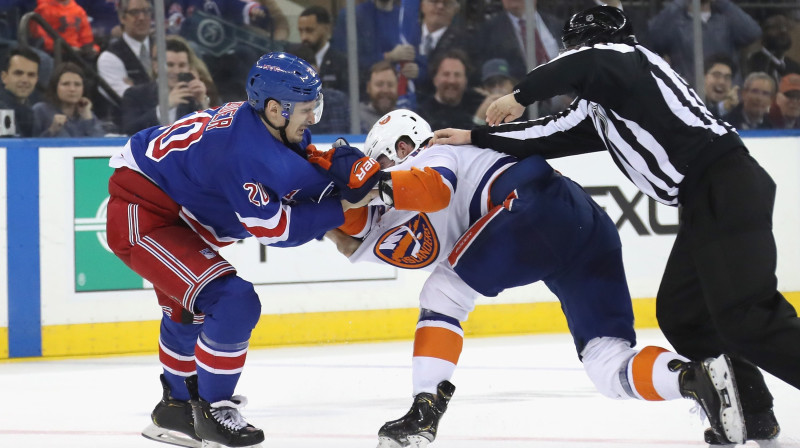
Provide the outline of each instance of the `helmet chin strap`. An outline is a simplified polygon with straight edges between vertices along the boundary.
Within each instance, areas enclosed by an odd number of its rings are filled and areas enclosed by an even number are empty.
[[[263,119],[268,126],[278,131],[282,141],[285,146],[295,152],[299,155],[305,158],[307,157],[305,151],[301,148],[299,144],[290,142],[287,137],[286,130],[288,126],[290,120],[286,119],[286,123],[282,126],[275,126],[269,119],[266,115],[266,109],[261,111],[261,115]]]
[[[266,115],[266,108],[262,112],[262,117],[268,126],[278,131],[283,143],[288,147],[292,147],[292,145],[289,141],[286,134],[286,129],[288,126],[290,120],[286,119],[286,123],[282,126],[275,126]]]

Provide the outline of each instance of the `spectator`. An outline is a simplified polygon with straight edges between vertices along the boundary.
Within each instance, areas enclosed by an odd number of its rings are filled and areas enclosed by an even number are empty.
[[[368,0],[356,6],[356,27],[358,34],[358,52],[359,73],[365,78],[374,64],[382,60],[395,64],[403,63],[401,74],[409,78],[415,78],[418,73],[418,66],[414,63],[415,53],[413,46],[402,43],[401,33],[405,31],[400,29],[400,1],[390,0]],[[343,54],[347,52],[347,30],[346,13],[343,8],[338,15],[331,42],[332,47]]]
[[[467,68],[469,64],[466,53],[457,49],[451,49],[431,61],[430,68],[435,88],[434,96],[421,104],[420,115],[431,125],[432,129],[453,128],[469,129],[473,127],[473,118],[477,109],[484,100],[483,96],[473,90],[467,90]]]
[[[35,10],[66,42],[70,47],[79,52],[82,58],[88,62],[94,62],[98,48],[94,43],[94,38],[87,14],[74,0],[38,0],[38,4]],[[53,54],[54,46],[54,40],[39,26],[34,23],[31,27],[31,37],[42,38],[44,50]]]
[[[111,41],[106,51],[102,52],[98,58],[97,63],[98,73],[121,98],[130,86],[144,84],[150,81],[151,62],[150,57],[151,42],[149,38],[153,13],[152,5],[149,0],[120,0],[118,6],[118,14],[123,32],[122,37]]]
[[[754,72],[747,76],[744,83],[741,103],[737,106],[728,114],[723,117],[724,120],[739,130],[760,129],[770,129],[773,127],[767,115],[769,109],[775,95],[775,81],[768,74],[761,72]]]
[[[730,0],[701,0],[702,37],[704,54],[710,55],[719,54],[731,55],[738,65],[738,51],[757,40],[761,35],[761,30],[756,21]],[[693,21],[690,10],[692,3],[688,0],[673,0],[655,17],[649,22],[649,39],[652,49],[665,57],[675,71],[688,80],[695,80],[693,50],[694,46]],[[734,80],[741,78],[734,73]]]
[[[71,62],[66,62],[57,67],[50,81],[46,94],[46,100],[33,105],[34,119],[34,136],[49,137],[99,137],[104,135],[102,123],[92,111],[92,103],[84,94],[84,74],[82,68]]]
[[[169,90],[169,115],[168,120],[171,124],[178,118],[197,110],[208,108],[210,100],[207,95],[206,85],[198,78],[198,73],[192,69],[190,62],[193,51],[184,40],[176,36],[168,36],[166,44],[166,59],[167,81]],[[156,80],[148,83],[135,86],[126,91],[122,101],[122,131],[131,135],[143,129],[161,124],[158,106],[158,86]],[[158,70],[157,62],[154,56],[152,64],[154,73]]]
[[[800,73],[800,63],[785,55],[792,45],[792,39],[790,31],[791,23],[784,14],[774,14],[766,18],[762,24],[763,31],[762,46],[758,51],[750,55],[747,61],[747,73],[756,72],[764,72],[772,76],[777,83],[784,76],[789,73]]]
[[[522,79],[528,72],[526,52],[526,39],[525,0],[502,0],[503,10],[491,17],[475,35],[476,43],[472,45],[473,51],[469,54],[475,62],[481,66],[489,59],[496,58],[502,58],[509,62],[512,76],[516,79]],[[561,29],[564,22],[552,16],[541,13],[537,10],[535,14],[536,21],[534,34],[537,66],[550,60],[558,55],[560,47]]]
[[[350,109],[348,96],[343,92],[334,88],[326,87],[323,79],[323,86],[321,90],[324,100],[329,105],[324,108],[324,112],[318,122],[313,125],[312,131],[315,135],[320,134],[342,134],[350,132]],[[309,45],[301,44],[293,47],[288,53],[292,54],[302,59],[307,62],[319,73],[316,63],[315,51]]]
[[[206,96],[208,97],[209,107],[217,107],[223,104],[219,91],[204,61],[196,55],[195,51],[189,51],[189,59],[190,71],[205,85],[206,91]],[[181,37],[177,36],[171,36],[167,38],[184,42],[187,47],[191,50],[191,45]]]
[[[16,130],[18,137],[33,137],[34,115],[31,105],[35,103],[34,91],[38,78],[39,56],[30,49],[15,49],[10,52],[6,65],[0,75],[4,86],[0,92],[0,109],[10,109],[14,111]]]
[[[330,13],[323,7],[314,5],[303,10],[298,18],[298,27],[301,43],[314,51],[314,60],[307,61],[319,67],[319,74],[323,83],[323,89],[330,88],[345,92],[349,91],[347,72],[347,62],[345,54],[332,48],[330,43],[331,35],[331,20]]]
[[[451,48],[458,48],[465,49],[466,32],[463,26],[453,21],[461,7],[457,0],[421,0],[420,23],[408,40],[415,46],[417,55],[415,60],[419,68],[419,75],[414,82],[417,89],[417,96],[422,100],[433,95],[434,87],[428,72],[428,63],[438,55]]]
[[[739,102],[739,86],[732,86],[732,78],[735,71],[735,66],[732,59],[726,55],[716,55],[707,58],[705,65],[705,85],[706,107],[715,117],[720,118],[731,111]]]
[[[490,60],[483,64],[481,72],[481,87],[474,89],[480,94],[484,96],[484,100],[476,110],[473,118],[473,122],[478,125],[485,125],[486,112],[490,104],[499,98],[512,92],[517,81],[510,74],[510,64],[504,59],[497,58]],[[526,119],[527,115],[527,110],[523,115],[521,119]]]
[[[397,106],[398,94],[397,90],[398,84],[398,77],[391,63],[387,61],[379,61],[372,66],[367,83],[366,90],[369,102],[361,102],[359,113],[362,133],[367,133],[378,119],[390,111],[394,110]]]
[[[288,40],[289,34],[289,23],[285,15],[280,8],[276,0],[256,0],[267,13],[271,20],[271,24],[272,28],[269,30],[272,38],[277,41],[284,41]]]
[[[769,119],[775,129],[800,129],[800,74],[791,73],[782,77],[774,105],[770,108]]]

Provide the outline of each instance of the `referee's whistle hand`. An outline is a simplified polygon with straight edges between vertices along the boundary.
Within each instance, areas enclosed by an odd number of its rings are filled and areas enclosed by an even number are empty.
[[[522,115],[524,111],[524,107],[518,103],[512,94],[508,94],[494,101],[487,110],[486,121],[488,125],[493,126],[503,123],[506,123],[514,120]]]

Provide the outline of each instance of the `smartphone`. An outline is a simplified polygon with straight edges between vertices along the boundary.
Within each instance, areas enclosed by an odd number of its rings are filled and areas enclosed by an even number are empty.
[[[194,75],[192,73],[188,72],[182,72],[177,75],[177,78],[178,82],[189,82],[195,79]]]

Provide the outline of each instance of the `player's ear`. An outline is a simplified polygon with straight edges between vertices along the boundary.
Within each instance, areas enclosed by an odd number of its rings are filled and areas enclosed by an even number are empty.
[[[265,113],[267,117],[271,120],[277,120],[281,115],[281,107],[278,101],[271,99],[269,99],[265,105]]]

